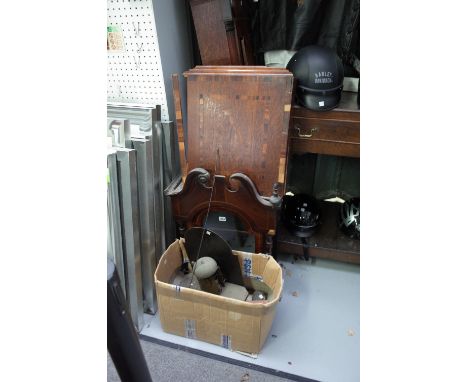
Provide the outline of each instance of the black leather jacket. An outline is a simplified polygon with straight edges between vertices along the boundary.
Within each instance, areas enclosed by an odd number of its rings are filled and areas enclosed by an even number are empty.
[[[252,2],[253,20],[252,26],[255,50],[257,54],[272,50],[298,50],[303,47],[314,44],[329,47],[337,51],[343,62],[359,71],[359,0],[259,0],[257,4]]]

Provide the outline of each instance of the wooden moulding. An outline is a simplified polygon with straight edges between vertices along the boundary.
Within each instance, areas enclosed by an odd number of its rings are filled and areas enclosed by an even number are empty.
[[[228,73],[251,73],[256,74],[260,73],[273,74],[288,74],[289,72],[287,69],[274,67],[260,66],[241,66],[231,65],[227,66],[219,65],[221,66],[209,65],[204,65],[202,66],[197,66],[184,73],[185,76],[189,74],[203,73],[207,74]]]
[[[178,74],[172,74],[173,97],[174,101],[174,106],[176,118],[177,136],[178,145],[181,170],[182,178],[184,180],[187,174],[187,162],[185,152],[185,142],[183,124],[183,120],[181,100],[180,91],[180,87]]]
[[[241,173],[235,173],[228,177],[221,175],[214,175],[214,187],[211,204],[210,211],[226,211],[238,216],[245,224],[249,233],[255,236],[256,252],[271,253],[271,236],[275,234],[276,224],[276,211],[275,198],[267,198],[260,196],[255,186],[249,177]],[[204,217],[208,209],[213,183],[213,177],[206,169],[196,168],[189,172],[184,183],[179,180],[170,185],[165,193],[171,197],[173,214],[177,223],[182,230],[188,229],[194,226],[202,226]]]

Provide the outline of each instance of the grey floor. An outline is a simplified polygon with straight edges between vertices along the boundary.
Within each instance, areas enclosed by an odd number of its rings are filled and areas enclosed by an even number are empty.
[[[291,381],[288,379],[280,378],[272,375],[238,366],[179,350],[142,340],[141,343],[152,378],[154,382],[199,382],[197,381],[210,382],[284,382]],[[121,382],[109,354],[108,357],[108,382]]]
[[[233,360],[232,364],[243,365],[238,362],[246,362],[255,366],[279,371],[285,373],[282,377],[298,380],[303,379],[332,382],[356,382],[360,380],[359,372],[360,358],[360,328],[359,311],[360,269],[358,265],[348,264],[319,259],[314,264],[300,260],[293,261],[290,257],[283,257],[279,255],[279,260],[282,265],[284,282],[281,300],[278,304],[270,333],[257,359],[253,359],[213,344],[167,333],[162,330],[159,315],[145,315],[145,326],[141,333],[145,337],[212,354]]]

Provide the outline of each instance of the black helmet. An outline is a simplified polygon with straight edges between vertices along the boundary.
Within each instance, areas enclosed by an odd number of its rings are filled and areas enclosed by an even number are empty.
[[[298,194],[296,195],[284,195],[282,205],[282,219],[288,230],[298,237],[304,238],[312,236],[320,224],[319,216],[320,218],[318,204],[316,199],[305,194]]]
[[[286,68],[292,72],[297,81],[296,92],[296,96],[299,103],[305,107],[314,110],[329,110],[335,108],[338,104],[341,98],[344,74],[342,62],[338,56],[332,49],[319,46],[309,46],[299,50],[290,60]]]
[[[341,205],[339,215],[339,226],[344,233],[352,238],[360,239],[360,198],[353,198]]]

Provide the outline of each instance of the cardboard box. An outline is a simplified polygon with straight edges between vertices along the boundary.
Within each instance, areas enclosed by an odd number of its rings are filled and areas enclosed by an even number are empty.
[[[256,354],[259,353],[270,331],[283,286],[282,270],[278,263],[269,255],[232,251],[238,259],[244,276],[246,278],[259,277],[273,289],[272,300],[264,303],[255,303],[240,301],[201,291],[177,286],[170,283],[172,277],[181,265],[182,261],[180,246],[177,240],[168,247],[161,258],[155,273],[155,278],[158,306],[162,327],[165,332],[196,339],[219,345],[232,350]]]

